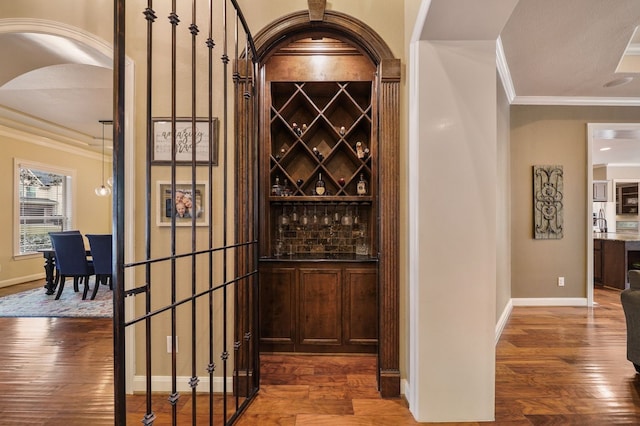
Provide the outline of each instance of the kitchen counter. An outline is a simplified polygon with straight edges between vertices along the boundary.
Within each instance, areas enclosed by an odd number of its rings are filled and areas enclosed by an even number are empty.
[[[285,255],[278,257],[266,257],[260,258],[260,262],[288,262],[293,263],[298,262],[302,263],[307,262],[311,262],[320,263],[324,262],[331,263],[349,262],[366,263],[374,263],[379,260],[376,258],[351,254],[334,255],[320,254],[316,255],[310,254],[305,255],[299,255],[293,256]]]
[[[598,285],[602,285],[623,290],[627,287],[627,275],[629,270],[634,269],[640,269],[640,235],[632,233],[603,233],[593,232],[594,262],[594,284]]]
[[[607,233],[593,232],[593,238],[598,239],[615,241],[634,242],[640,242],[640,234],[626,233]]]

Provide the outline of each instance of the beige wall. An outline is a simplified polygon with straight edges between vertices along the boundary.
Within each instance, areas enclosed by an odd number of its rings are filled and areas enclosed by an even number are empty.
[[[587,229],[585,209],[587,205],[587,171],[587,123],[625,123],[637,121],[640,111],[637,107],[511,106],[511,171],[512,269],[512,298],[541,298],[586,297]],[[533,240],[532,165],[564,165],[564,238],[560,240]],[[565,287],[556,286],[558,276],[565,276]]]

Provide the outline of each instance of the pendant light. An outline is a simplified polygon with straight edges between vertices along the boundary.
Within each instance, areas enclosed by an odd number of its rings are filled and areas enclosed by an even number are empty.
[[[104,197],[111,195],[111,189],[107,186],[105,186],[105,175],[104,171],[105,167],[105,142],[104,127],[106,123],[111,123],[111,121],[100,120],[99,122],[102,124],[102,184],[94,189],[97,196]]]

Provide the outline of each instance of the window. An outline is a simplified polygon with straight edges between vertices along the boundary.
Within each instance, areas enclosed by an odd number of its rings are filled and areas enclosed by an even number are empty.
[[[71,186],[73,172],[46,165],[15,160],[16,178],[15,214],[16,222],[16,255],[21,255],[34,253],[40,249],[51,249],[48,233],[58,231],[69,230],[72,226],[72,195]]]

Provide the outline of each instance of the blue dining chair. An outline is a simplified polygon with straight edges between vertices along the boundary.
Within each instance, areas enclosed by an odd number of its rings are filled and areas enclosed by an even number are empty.
[[[49,232],[49,234],[52,247],[55,253],[54,245],[54,241],[51,237],[51,235],[65,235],[76,234],[81,235],[81,232],[78,230],[69,230],[65,231]],[[55,289],[58,284],[60,277],[59,271],[57,265],[54,260],[55,268],[55,274],[53,278],[53,288]],[[78,292],[79,290],[77,281],[74,280],[74,292]]]
[[[67,278],[72,277],[74,281],[74,290],[78,292],[78,285],[81,280],[84,284],[83,301],[86,297],[89,289],[89,277],[95,274],[93,265],[87,260],[87,256],[83,238],[80,233],[70,233],[66,234],[50,233],[50,236],[55,254],[56,267],[58,272],[56,300],[60,298]],[[94,289],[94,298],[97,289]],[[95,288],[99,285],[96,283]]]
[[[86,236],[89,242],[94,269],[96,276],[96,283],[108,284],[110,289],[113,290],[112,281],[112,234],[87,234]],[[92,299],[94,298],[97,291],[97,285],[94,287]]]

